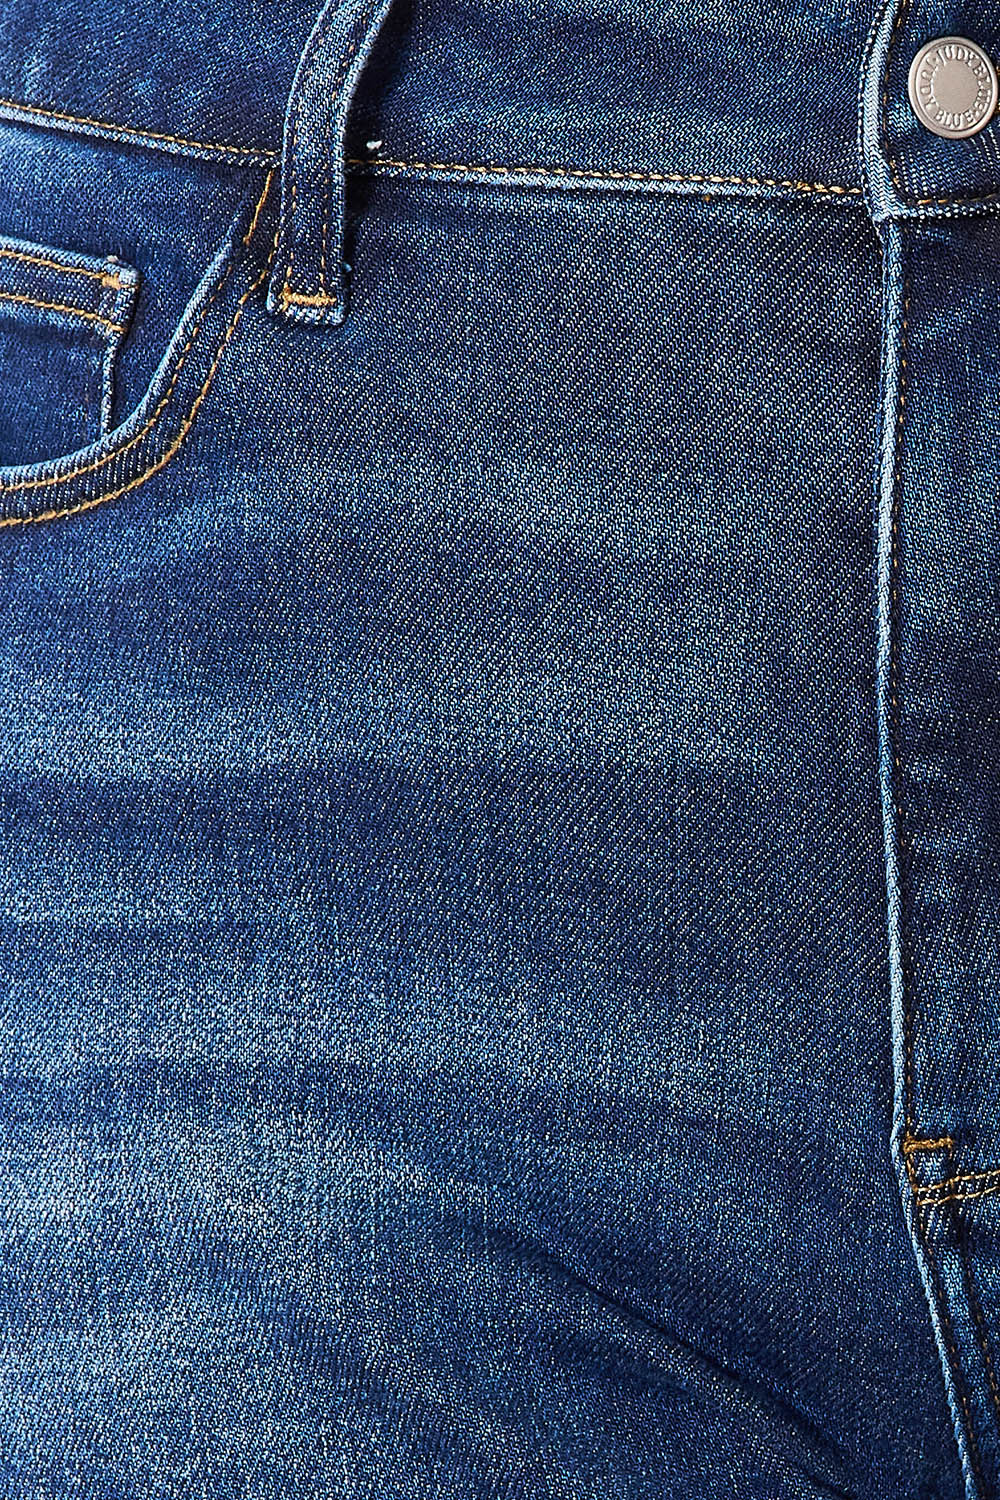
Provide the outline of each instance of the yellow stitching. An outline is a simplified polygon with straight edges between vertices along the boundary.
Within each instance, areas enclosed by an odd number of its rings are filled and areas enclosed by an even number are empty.
[[[24,489],[45,488],[91,472],[117,460],[139,442],[155,426],[175,387],[187,355],[199,333],[208,310],[221,292],[235,266],[231,260],[217,285],[205,303],[188,339],[182,349],[169,386],[145,425],[124,445],[87,464],[66,472],[35,478],[0,483],[0,495],[12,493]],[[273,171],[268,174],[257,208],[262,205],[273,177]],[[269,263],[274,255],[273,250]]]
[[[861,196],[861,187],[786,179],[778,179],[716,174],[687,174],[647,171],[603,170],[544,165],[482,164],[471,165],[453,162],[406,160],[377,157],[350,157],[346,162],[351,167],[383,167],[400,170],[443,171],[490,175],[505,174],[532,174],[588,180],[598,180],[756,186],[793,189],[797,191],[836,196]]]
[[[293,116],[289,147],[289,156],[291,187],[291,219],[288,260],[283,277],[281,302],[284,307],[294,300],[306,306],[305,298],[294,298],[290,291],[294,260],[297,174],[295,149],[303,92],[316,56],[325,39],[333,18],[331,11],[316,37],[302,85],[297,98]],[[326,241],[328,233],[329,198],[333,195],[329,175],[329,138],[338,94],[351,62],[361,42],[364,28],[357,25],[352,43],[329,91],[333,96],[328,113],[324,146],[326,189],[324,195],[324,209],[321,248],[320,289],[322,300],[307,305],[330,305],[338,303],[340,299],[326,297]]]
[[[175,439],[158,460],[142,473],[116,490],[81,501],[74,505],[28,516],[0,518],[0,527],[51,520],[79,513],[116,498],[137,487],[164,467],[180,448],[193,423],[224,353],[234,334],[246,302],[267,277],[270,264],[270,259],[268,265],[240,298],[235,312],[204,381]]]
[[[125,331],[123,326],[111,322],[98,314],[80,309],[74,306],[46,301],[0,290],[0,299],[27,306],[69,314],[99,324],[112,333],[121,333]]]
[[[249,246],[255,231],[272,183],[277,168],[272,165],[267,174],[262,192],[258,200],[249,226],[242,242],[244,246]]]
[[[1000,1419],[1000,1391],[998,1387],[991,1354],[989,1350],[980,1301],[973,1279],[971,1261],[966,1251],[964,1237],[959,1238],[959,1253],[962,1261],[966,1284],[967,1298],[976,1328],[977,1339],[982,1352],[988,1378],[995,1414]]]
[[[935,1206],[951,1202],[983,1197],[1000,1191],[1000,1181],[989,1187],[972,1191],[961,1191],[938,1197],[927,1197],[921,1196],[925,1190],[919,1190],[917,1201],[922,1206]]]
[[[980,1181],[984,1182],[994,1178],[1000,1178],[1000,1167],[980,1172],[959,1174],[948,1179],[920,1185],[919,1191],[928,1193],[943,1189],[950,1189],[963,1182]]]
[[[202,309],[201,314],[181,352],[170,385],[146,424],[123,446],[87,464],[66,472],[33,479],[6,482],[0,481],[0,495],[26,489],[43,488],[62,483],[105,466],[133,447],[154,427],[171,396],[187,356],[200,330],[207,312],[226,284],[234,266],[230,263],[221,279]]]
[[[281,297],[282,305],[323,306],[338,305],[340,301],[339,297],[329,295],[325,293],[310,295],[289,292],[283,286]]]
[[[836,196],[861,196],[862,187],[794,180],[708,174],[685,174],[581,169],[555,166],[537,166],[494,164],[471,165],[449,162],[430,162],[394,160],[383,158],[349,158],[348,166],[382,166],[398,169],[457,171],[472,173],[533,173],[604,180],[683,182],[776,187]],[[164,141],[192,149],[256,156],[272,160],[281,153],[273,149],[261,146],[199,141],[116,122],[111,122],[54,110],[17,100],[0,98],[0,106],[66,122],[92,126],[153,141]]]
[[[57,270],[69,274],[77,274],[99,281],[102,286],[118,288],[123,285],[121,280],[107,272],[71,265],[52,259],[6,248],[0,247],[0,258],[6,258]]]
[[[21,101],[0,98],[0,108],[10,108],[65,122],[92,126],[98,128],[130,134],[139,138],[156,141],[164,141],[193,149],[224,152],[241,155],[255,155],[272,159],[278,154],[268,148],[196,141],[173,135],[67,113],[29,104]]]
[[[904,1154],[920,1151],[937,1151],[950,1149],[954,1143],[951,1137],[946,1136],[933,1140],[922,1140],[912,1137],[905,1139],[902,1146]]]

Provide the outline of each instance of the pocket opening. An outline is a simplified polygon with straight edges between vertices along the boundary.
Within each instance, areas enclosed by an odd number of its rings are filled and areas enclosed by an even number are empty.
[[[0,463],[39,462],[103,436],[111,425],[117,354],[133,313],[140,282],[139,272],[115,255],[94,258],[29,240],[0,236]]]
[[[251,299],[260,292],[274,253],[277,195],[269,192],[276,170],[256,172],[226,233],[189,300],[140,402],[96,440],[42,461],[0,466],[0,527],[70,515],[125,494],[163,467],[182,446]],[[269,253],[261,256],[257,246],[268,244]]]

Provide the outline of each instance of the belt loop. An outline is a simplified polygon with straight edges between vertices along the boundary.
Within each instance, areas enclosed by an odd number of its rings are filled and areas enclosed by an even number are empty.
[[[358,78],[393,0],[327,0],[303,50],[286,110],[283,137],[281,177],[281,214],[277,250],[268,286],[267,307],[275,315],[311,323],[339,324],[346,314],[346,286],[343,247],[346,184],[345,129],[350,105]]]

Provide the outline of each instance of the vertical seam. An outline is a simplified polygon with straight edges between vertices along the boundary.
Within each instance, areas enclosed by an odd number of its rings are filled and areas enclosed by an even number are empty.
[[[100,375],[100,408],[96,438],[104,437],[107,428],[107,414],[110,408],[111,370],[118,339],[109,335],[103,341]],[[118,310],[118,293],[109,282],[103,282],[99,310],[110,319]]]
[[[940,1316],[942,1334],[951,1366],[953,1382],[964,1415],[970,1466],[982,1498],[986,1494],[982,1461],[966,1390],[964,1374],[961,1368],[947,1301],[934,1257],[931,1240],[926,1230],[919,1205],[915,1211],[914,1219],[925,1254],[929,1272],[935,1289]]]
[[[905,1035],[904,1110],[908,1135],[914,1133],[914,1024],[910,987],[906,982],[903,948],[904,922],[903,916],[904,852],[907,848],[901,754],[901,718],[899,706],[900,562],[900,526],[902,458],[908,362],[908,338],[911,279],[903,272],[899,384],[897,401],[891,518],[889,642],[890,746],[892,755],[898,848],[898,892],[899,954]],[[901,252],[906,244],[901,237]]]
[[[1000,1389],[998,1385],[992,1357],[988,1347],[985,1324],[982,1311],[974,1281],[972,1263],[966,1241],[965,1226],[961,1221],[960,1210],[955,1210],[955,1227],[959,1250],[965,1274],[966,1291],[980,1349],[982,1353],[995,1415],[1000,1423]]]
[[[907,196],[899,175],[896,159],[890,136],[888,115],[889,95],[889,73],[893,58],[893,52],[902,28],[903,22],[909,7],[910,0],[901,0],[886,52],[885,67],[883,75],[882,106],[882,129],[883,141],[893,183],[901,199],[906,200]]]
[[[898,853],[897,884],[898,957],[904,1029],[904,1110],[907,1134],[901,1148],[906,1175],[914,1196],[913,1220],[923,1249],[938,1308],[941,1333],[950,1366],[955,1391],[964,1419],[969,1463],[978,1489],[985,1491],[982,1459],[969,1399],[968,1382],[960,1361],[947,1297],[940,1278],[912,1156],[914,1150],[940,1147],[949,1151],[954,1143],[948,1135],[926,1143],[914,1138],[915,1096],[914,1084],[915,1020],[912,1003],[912,988],[906,981],[904,962],[904,854],[907,849],[902,772],[900,717],[900,525],[902,498],[902,457],[908,374],[909,337],[912,279],[905,269],[906,235],[900,226],[901,311],[899,373],[896,407],[890,525],[889,605],[887,622],[889,630],[889,711],[887,728],[891,753]],[[995,1412],[1000,1420],[1000,1390],[987,1344],[960,1223],[955,1225],[966,1292]],[[908,0],[903,0],[895,30]]]

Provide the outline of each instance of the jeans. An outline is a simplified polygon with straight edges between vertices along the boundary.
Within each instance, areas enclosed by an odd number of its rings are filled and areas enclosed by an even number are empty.
[[[935,37],[966,37],[1000,60],[1000,11],[975,0],[454,0],[4,0],[0,22],[0,1488],[3,1500],[990,1500],[1000,1495],[1000,123],[951,139],[922,124],[908,94],[910,62]]]

